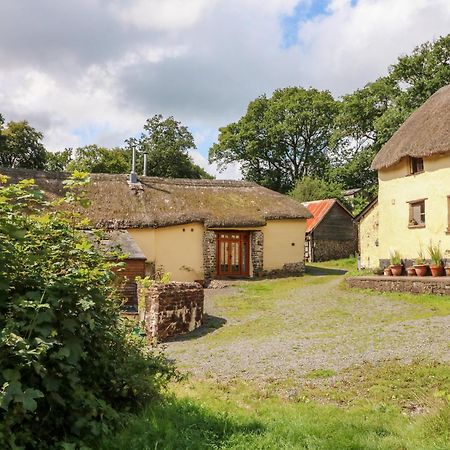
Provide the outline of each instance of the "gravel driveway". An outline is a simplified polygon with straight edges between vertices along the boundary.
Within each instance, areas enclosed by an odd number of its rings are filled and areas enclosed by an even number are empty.
[[[167,356],[175,359],[180,368],[199,378],[213,377],[223,380],[238,378],[263,382],[280,381],[304,377],[313,370],[321,369],[335,372],[367,362],[373,363],[395,359],[406,362],[416,358],[450,361],[449,337],[450,317],[434,306],[432,301],[416,302],[407,301],[398,296],[386,295],[347,289],[342,285],[342,275],[309,275],[297,279],[245,282],[225,289],[205,290],[205,301],[206,323],[202,328],[177,340],[165,344]]]

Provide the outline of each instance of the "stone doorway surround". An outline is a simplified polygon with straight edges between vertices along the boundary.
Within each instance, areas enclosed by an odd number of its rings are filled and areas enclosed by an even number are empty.
[[[211,279],[216,278],[217,274],[217,234],[220,230],[213,230],[205,229],[203,239],[203,258],[205,282],[209,283]],[[251,279],[253,277],[258,277],[263,275],[263,256],[264,236],[262,231],[258,230],[249,230],[250,258],[250,262],[251,270],[249,275]]]

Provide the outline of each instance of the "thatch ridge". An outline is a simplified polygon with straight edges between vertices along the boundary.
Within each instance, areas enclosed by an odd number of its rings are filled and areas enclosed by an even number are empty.
[[[96,227],[119,229],[169,226],[197,222],[203,223],[208,227],[252,227],[265,225],[267,220],[280,219],[305,219],[310,217],[309,211],[298,202],[284,195],[270,190],[251,182],[232,180],[209,180],[171,179],[151,177],[139,177],[139,183],[133,185],[128,183],[128,174],[91,174],[91,182],[86,189],[92,205],[81,212],[89,218]],[[33,178],[38,186],[44,190],[50,198],[60,197],[64,193],[63,182],[70,174],[65,173],[36,171],[24,169],[0,169],[0,173],[9,176],[13,182],[26,178]]]
[[[436,92],[405,121],[378,153],[374,159],[371,166],[373,170],[378,170],[389,167],[397,163],[403,158],[408,156],[420,158],[450,152],[450,84],[443,87]]]

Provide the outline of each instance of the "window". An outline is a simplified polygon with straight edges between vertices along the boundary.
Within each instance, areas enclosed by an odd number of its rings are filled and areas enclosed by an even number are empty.
[[[411,174],[415,174],[420,173],[424,171],[424,167],[423,158],[417,158],[411,157],[410,160],[410,172]]]
[[[424,200],[420,200],[409,202],[409,228],[420,227],[425,227],[425,198]]]

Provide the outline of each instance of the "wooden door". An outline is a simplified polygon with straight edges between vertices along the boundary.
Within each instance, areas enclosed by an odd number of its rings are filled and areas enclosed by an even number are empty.
[[[217,233],[217,274],[220,276],[249,276],[249,232],[224,232],[222,233]]]

